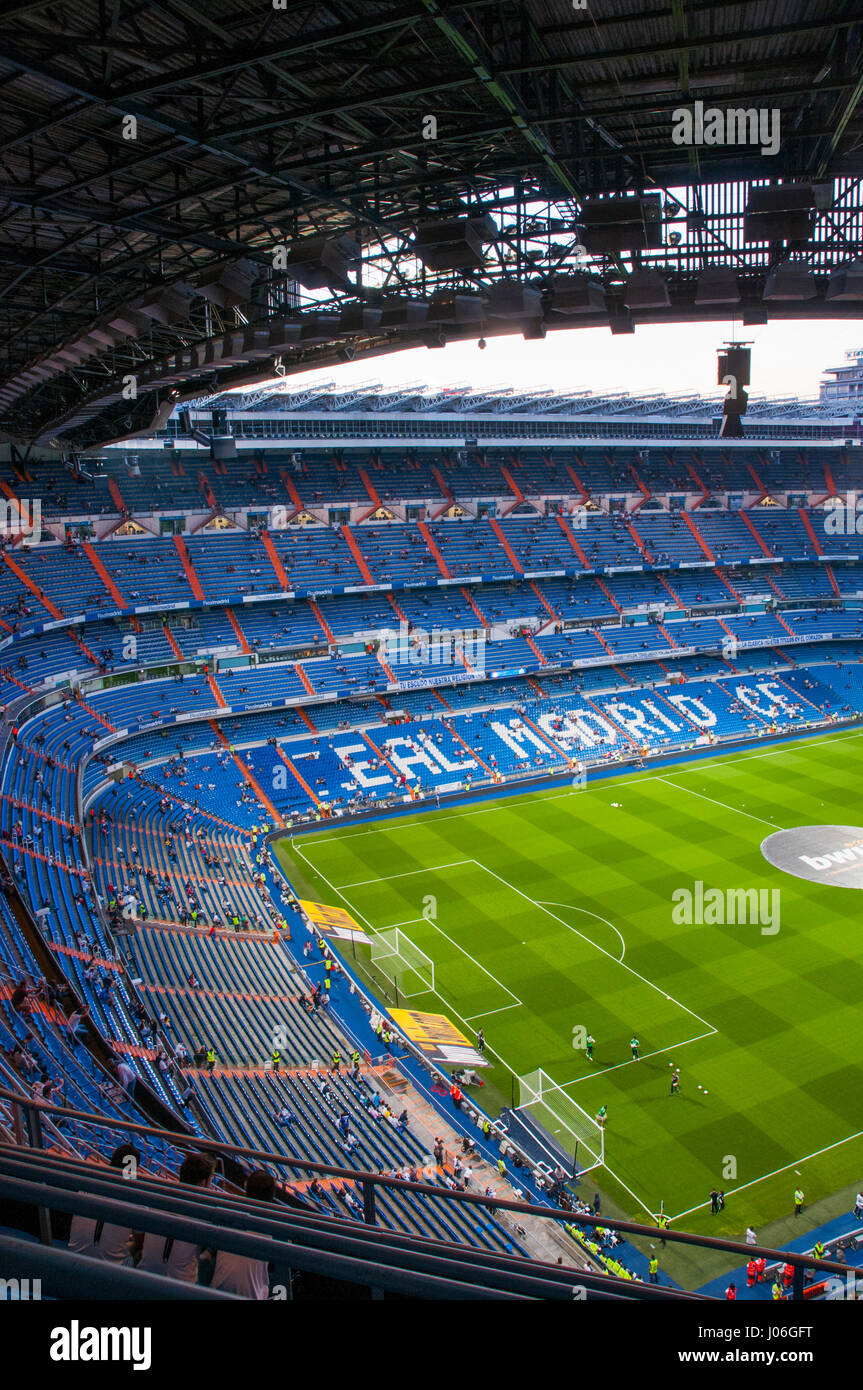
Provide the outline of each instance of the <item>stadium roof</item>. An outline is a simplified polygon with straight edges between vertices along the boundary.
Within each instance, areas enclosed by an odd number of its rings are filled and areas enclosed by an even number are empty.
[[[158,426],[179,398],[270,377],[274,357],[290,372],[410,345],[506,332],[603,325],[626,332],[639,322],[710,318],[861,314],[863,276],[839,271],[863,255],[861,11],[855,0],[617,1],[609,8],[576,9],[568,0],[333,0],[327,4],[289,0],[145,0],[133,7],[81,0],[0,0],[0,138],[5,176],[0,201],[0,428],[8,439],[85,446]],[[773,155],[759,142],[675,143],[675,112],[697,103],[779,116],[782,136]],[[805,236],[781,196],[768,241],[746,239],[744,221],[752,183],[794,184],[808,216]],[[627,196],[642,243],[610,249],[591,199]],[[722,287],[706,290],[702,273],[718,266],[729,272]]]
[[[510,387],[474,389],[466,385],[433,387],[417,384],[386,388],[375,382],[348,388],[332,382],[294,389],[287,385],[201,398],[191,403],[200,408],[268,414],[360,413],[375,416],[430,413],[466,416],[479,413],[519,416],[554,416],[574,417],[582,414],[648,419],[652,416],[710,419],[722,414],[723,395],[700,395],[696,393],[674,396],[661,393],[595,393],[585,390],[566,392],[550,388],[523,391]],[[836,401],[793,397],[775,398],[750,396],[747,417],[765,420],[847,418]]]

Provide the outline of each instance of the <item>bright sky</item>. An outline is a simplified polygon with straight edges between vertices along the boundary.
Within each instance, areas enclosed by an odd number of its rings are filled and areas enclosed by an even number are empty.
[[[614,335],[606,328],[553,331],[543,340],[525,342],[520,336],[491,338],[483,351],[474,342],[437,349],[420,348],[286,378],[290,386],[329,381],[348,386],[378,382],[387,387],[424,383],[430,386],[467,385],[474,387],[511,386],[522,389],[550,388],[571,390],[687,393],[722,392],[716,382],[716,348],[731,338],[753,342],[751,395],[816,397],[823,368],[841,364],[845,350],[863,345],[863,327],[851,321],[787,321],[749,328],[727,324],[693,324],[638,327],[633,335]]]

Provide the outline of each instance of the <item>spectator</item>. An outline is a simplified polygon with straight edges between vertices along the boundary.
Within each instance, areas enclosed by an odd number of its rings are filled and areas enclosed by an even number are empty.
[[[210,1287],[223,1290],[248,1299],[265,1300],[269,1297],[269,1272],[267,1262],[236,1254],[217,1251]],[[255,1170],[246,1176],[245,1195],[256,1202],[272,1203],[275,1199],[276,1189],[274,1177],[266,1170]]]
[[[136,1235],[135,1248],[141,1251],[138,1268],[146,1272],[158,1274],[195,1284],[198,1280],[199,1262],[205,1248],[196,1244],[150,1233]],[[192,1187],[205,1188],[211,1186],[216,1161],[211,1155],[200,1153],[191,1153],[184,1158],[179,1174],[179,1182]]]
[[[127,1225],[117,1225],[78,1215],[73,1215],[68,1244],[70,1252],[123,1265],[130,1260],[132,1235]],[[122,1170],[130,1180],[136,1177],[142,1154],[132,1145],[127,1143],[114,1150],[109,1161],[111,1168]],[[130,1192],[134,1190],[130,1183]]]
[[[133,1096],[136,1080],[136,1074],[132,1068],[125,1059],[121,1059],[116,1065],[116,1073],[120,1084],[130,1097]]]

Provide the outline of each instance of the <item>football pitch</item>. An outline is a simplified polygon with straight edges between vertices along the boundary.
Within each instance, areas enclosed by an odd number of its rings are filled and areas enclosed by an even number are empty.
[[[808,825],[860,825],[863,772],[863,733],[838,733],[824,737],[571,786],[365,825],[337,827],[279,842],[277,851],[300,895],[345,908],[372,933],[396,926],[434,963],[434,990],[424,989],[421,971],[413,975],[406,1007],[445,1013],[472,1039],[482,1027],[491,1068],[478,1098],[492,1113],[518,1095],[513,1079],[541,1069],[591,1117],[606,1105],[605,1162],[585,1179],[637,1221],[664,1208],[678,1228],[733,1235],[789,1216],[795,1186],[803,1187],[808,1205],[863,1179],[863,897],[853,888],[805,881],[772,867],[761,854],[761,841],[775,830]],[[681,919],[677,889],[695,893],[697,881],[707,890],[779,889],[778,922],[714,924]],[[713,1186],[726,1191],[726,1211],[711,1217],[706,1199]],[[670,1095],[671,1064],[681,1072],[681,1093]],[[585,1032],[596,1040],[592,1062],[582,1046]],[[640,1040],[640,1061],[630,1055],[633,1034]]]

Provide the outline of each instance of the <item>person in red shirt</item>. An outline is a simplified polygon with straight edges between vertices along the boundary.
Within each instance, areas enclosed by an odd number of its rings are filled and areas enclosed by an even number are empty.
[[[726,1290],[725,1297],[727,1301],[736,1301],[737,1295],[736,1286],[732,1281]]]
[[[758,1281],[758,1261],[753,1258],[748,1263],[746,1268],[747,1272],[747,1287],[753,1287]]]

